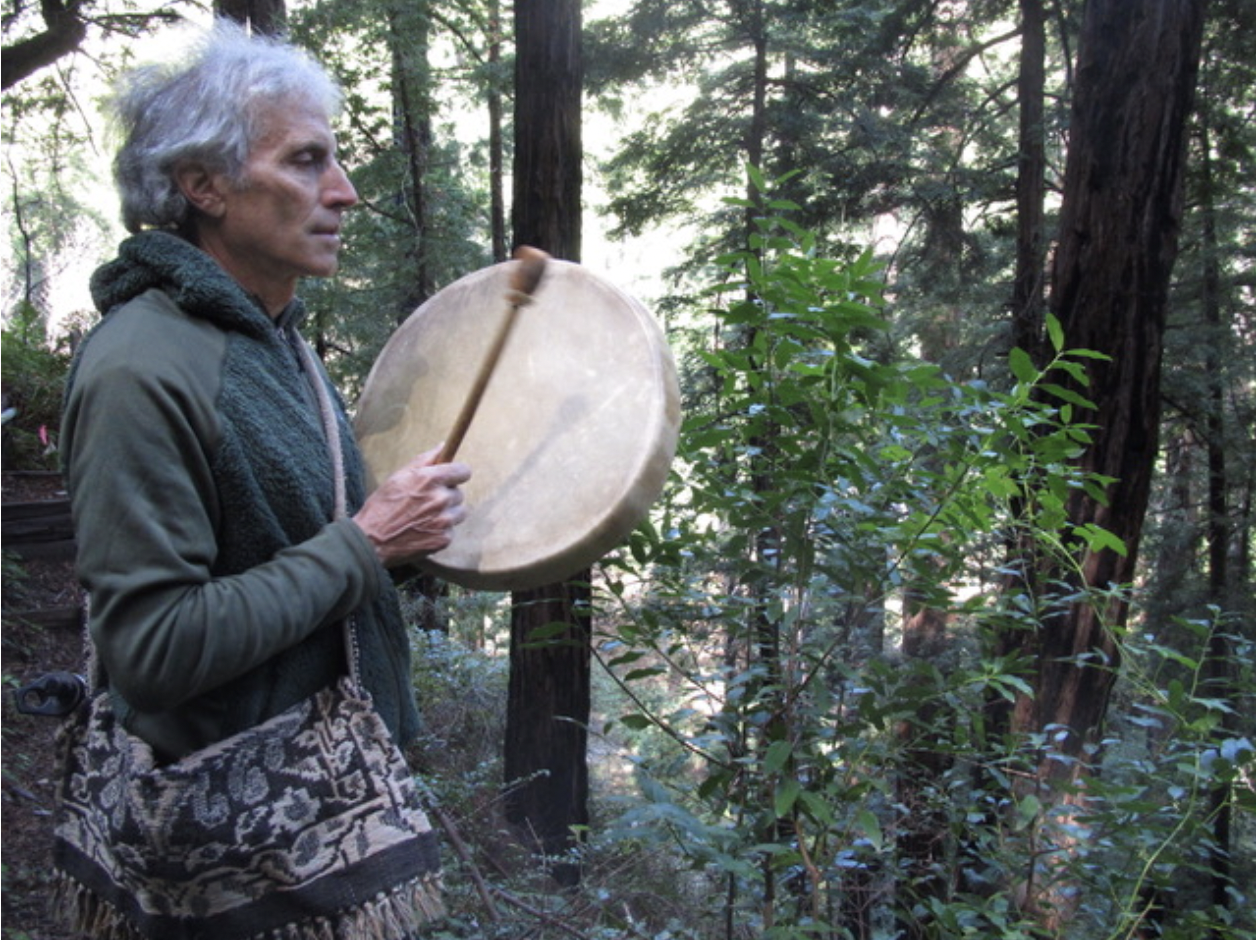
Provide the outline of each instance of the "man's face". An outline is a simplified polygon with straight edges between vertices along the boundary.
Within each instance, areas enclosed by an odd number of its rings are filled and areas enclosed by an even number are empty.
[[[264,131],[253,146],[244,167],[242,181],[234,183],[221,175],[214,175],[212,186],[218,198],[197,229],[201,247],[214,257],[244,288],[260,297],[273,316],[292,298],[299,276],[329,276],[337,270],[342,213],[357,202],[357,194],[335,157],[335,141],[326,116],[316,107],[300,106],[291,108],[273,107],[262,114]]]

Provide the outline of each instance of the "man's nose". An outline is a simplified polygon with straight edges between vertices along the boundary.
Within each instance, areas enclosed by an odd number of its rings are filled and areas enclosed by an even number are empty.
[[[330,176],[326,183],[324,191],[324,199],[327,204],[344,209],[350,208],[358,202],[358,195],[345,170],[339,162],[333,161],[329,170]]]

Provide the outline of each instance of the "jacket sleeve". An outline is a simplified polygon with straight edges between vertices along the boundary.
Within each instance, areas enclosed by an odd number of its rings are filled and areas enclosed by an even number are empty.
[[[90,631],[111,685],[137,710],[154,712],[173,708],[241,675],[377,595],[386,576],[363,532],[350,519],[330,523],[311,539],[281,551],[271,561],[239,575],[213,578],[219,508],[210,463],[219,430],[214,407],[218,378],[215,330],[202,330],[193,338],[174,330],[141,330],[120,322],[89,340],[68,392],[62,440],[76,526],[79,574],[91,596]],[[205,344],[194,357],[154,347],[154,343],[185,343],[193,339]]]

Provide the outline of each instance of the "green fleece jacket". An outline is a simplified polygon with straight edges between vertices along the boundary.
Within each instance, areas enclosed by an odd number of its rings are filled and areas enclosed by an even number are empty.
[[[297,300],[275,321],[206,254],[172,234],[149,232],[124,241],[118,258],[93,276],[93,296],[104,317],[83,344],[68,382],[61,441],[78,543],[78,572],[91,597],[90,633],[126,727],[166,758],[176,758],[267,719],[332,682],[346,668],[340,622],[352,614],[357,625],[364,684],[400,744],[414,735],[418,721],[410,682],[408,642],[392,583],[362,531],[350,520],[331,522],[335,487],[318,408],[294,346],[302,309]],[[350,515],[364,499],[362,463],[343,412],[340,416]]]

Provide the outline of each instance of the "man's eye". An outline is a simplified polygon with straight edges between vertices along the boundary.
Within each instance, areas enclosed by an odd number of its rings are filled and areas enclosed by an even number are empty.
[[[327,159],[327,155],[320,151],[301,151],[294,155],[293,160],[294,163],[301,166],[319,166],[325,163]]]

